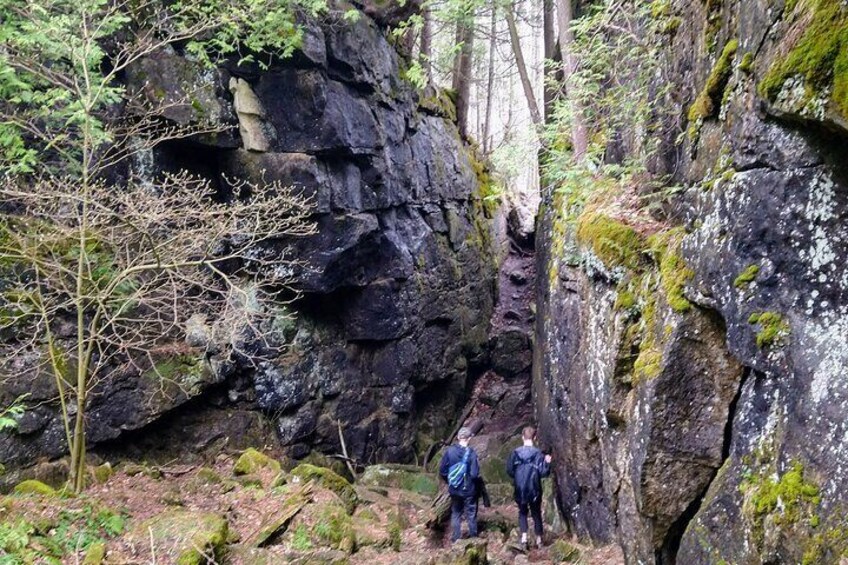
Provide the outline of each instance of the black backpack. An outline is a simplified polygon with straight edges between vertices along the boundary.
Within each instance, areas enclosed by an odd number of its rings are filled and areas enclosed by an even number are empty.
[[[529,503],[534,501],[540,496],[539,487],[540,481],[538,465],[535,462],[535,455],[525,459],[516,454],[516,459],[514,473],[515,498],[518,503]]]

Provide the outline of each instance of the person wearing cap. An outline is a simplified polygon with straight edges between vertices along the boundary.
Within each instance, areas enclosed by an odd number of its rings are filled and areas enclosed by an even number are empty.
[[[451,541],[456,542],[461,536],[461,527],[462,517],[466,520],[469,532],[469,537],[477,537],[477,486],[480,475],[478,456],[474,449],[467,444],[472,435],[471,430],[463,426],[457,433],[457,443],[447,448],[440,462],[440,475],[448,484],[448,489],[451,499]]]

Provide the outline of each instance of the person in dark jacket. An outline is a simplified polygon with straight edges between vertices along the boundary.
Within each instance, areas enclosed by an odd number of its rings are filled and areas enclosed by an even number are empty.
[[[474,449],[468,446],[468,442],[472,434],[468,428],[463,427],[458,431],[457,436],[458,443],[449,447],[445,452],[440,463],[440,475],[448,484],[448,489],[451,499],[451,525],[452,529],[451,540],[455,543],[461,536],[461,522],[464,515],[467,523],[470,537],[477,537],[477,503],[478,497],[477,486],[480,475],[478,457]],[[452,467],[464,461],[466,465],[465,473],[458,485],[452,485],[449,477]]]
[[[542,546],[543,525],[541,515],[542,493],[541,479],[550,475],[550,464],[552,459],[550,455],[544,455],[534,444],[536,433],[533,427],[525,427],[522,433],[523,445],[512,452],[507,462],[506,471],[513,480],[514,486],[514,496],[519,509],[519,527],[521,534],[521,545],[523,549],[527,550],[528,513],[532,515],[537,548]]]

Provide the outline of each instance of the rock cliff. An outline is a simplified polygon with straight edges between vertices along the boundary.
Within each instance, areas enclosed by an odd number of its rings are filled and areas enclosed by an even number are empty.
[[[546,440],[557,449],[559,502],[572,530],[599,541],[620,541],[629,563],[837,563],[848,546],[844,519],[847,449],[845,412],[848,323],[848,268],[843,260],[848,249],[848,178],[845,164],[846,72],[848,10],[842,2],[705,2],[687,0],[667,3],[653,15],[670,19],[663,56],[672,84],[676,116],[663,132],[664,148],[650,168],[687,188],[672,203],[671,218],[659,219],[627,207],[629,187],[590,205],[575,222],[565,222],[555,193],[547,194],[539,230],[539,294],[534,371],[537,414]]]
[[[339,454],[339,428],[343,431],[349,455],[360,461],[408,461],[449,430],[485,355],[497,277],[492,222],[484,207],[478,175],[482,169],[450,120],[451,101],[433,92],[420,96],[401,77],[405,63],[390,43],[387,30],[371,17],[395,17],[371,5],[354,20],[332,10],[320,21],[304,21],[303,47],[290,59],[272,61],[269,67],[225,65],[213,71],[200,71],[188,57],[169,49],[140,62],[127,77],[128,87],[162,101],[190,98],[192,104],[178,104],[164,117],[179,124],[207,118],[234,126],[225,132],[166,143],[134,160],[132,172],[143,175],[181,167],[206,176],[275,180],[298,187],[312,197],[317,234],[293,243],[298,263],[292,274],[301,296],[289,307],[295,317],[284,330],[289,343],[282,354],[257,364],[218,353],[201,319],[190,329],[187,343],[156,354],[176,386],[161,387],[150,375],[116,371],[92,394],[87,433],[90,442],[156,447],[155,435],[184,453],[214,445],[237,448],[246,443],[278,442],[297,458],[314,449]],[[0,459],[9,466],[28,465],[41,456],[58,457],[66,450],[49,380],[22,359],[8,369],[24,376],[4,384],[3,397],[31,391],[29,409],[18,431],[0,440]],[[147,426],[167,413],[169,420],[155,431]],[[268,435],[261,413],[268,418],[277,438]]]

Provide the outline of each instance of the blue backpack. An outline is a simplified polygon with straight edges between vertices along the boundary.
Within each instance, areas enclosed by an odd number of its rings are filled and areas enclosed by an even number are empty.
[[[470,448],[466,448],[464,455],[461,461],[454,464],[449,468],[448,475],[448,483],[450,487],[458,489],[462,487],[466,479],[468,468],[468,459],[470,451]]]

